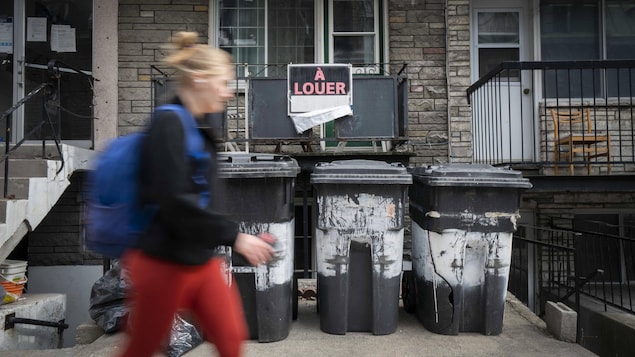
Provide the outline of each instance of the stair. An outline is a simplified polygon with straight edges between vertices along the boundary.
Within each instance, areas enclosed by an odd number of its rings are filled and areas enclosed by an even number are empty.
[[[37,227],[61,196],[70,183],[69,179],[74,171],[88,169],[95,152],[91,150],[65,144],[61,144],[62,156],[64,160],[64,166],[54,145],[46,146],[43,156],[41,145],[25,145],[15,152],[9,160],[9,174],[7,198],[0,198],[0,261],[4,261],[25,235]],[[4,163],[0,163],[0,197],[4,189]]]

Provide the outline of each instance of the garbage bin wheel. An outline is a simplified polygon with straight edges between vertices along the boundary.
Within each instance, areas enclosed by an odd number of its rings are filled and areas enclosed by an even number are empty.
[[[412,271],[404,271],[402,275],[402,300],[405,311],[409,313],[414,313],[416,309],[416,294],[414,284],[414,275]]]

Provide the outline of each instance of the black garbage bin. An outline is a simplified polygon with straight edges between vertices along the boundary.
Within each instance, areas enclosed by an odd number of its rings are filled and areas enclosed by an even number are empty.
[[[294,241],[295,222],[294,217],[295,178],[300,169],[296,161],[290,156],[253,153],[219,153],[219,175],[223,190],[214,194],[214,199],[221,199],[228,215],[240,223],[240,231],[252,234],[269,232],[277,237],[274,247],[277,255],[268,265],[251,266],[238,254],[231,254],[229,247],[225,253],[229,260],[230,268],[240,292],[251,339],[261,342],[271,342],[285,339],[289,334],[292,318],[292,299],[297,299],[297,293],[293,291]]]
[[[315,231],[318,300],[321,330],[333,334],[344,334],[348,331],[371,332],[376,335],[392,334],[397,328],[399,304],[399,288],[402,265],[404,227],[404,211],[408,185],[412,184],[412,178],[403,165],[370,160],[342,160],[316,165],[310,179],[313,184],[316,210]]]
[[[409,212],[412,224],[412,256],[416,296],[415,307],[416,314],[426,329],[439,334],[455,335],[459,332],[480,332],[486,335],[496,335],[501,333],[511,257],[512,236],[516,228],[521,195],[524,190],[531,187],[528,179],[522,177],[521,172],[478,164],[450,164],[441,166],[424,168],[420,167],[412,169],[413,183],[409,191]]]

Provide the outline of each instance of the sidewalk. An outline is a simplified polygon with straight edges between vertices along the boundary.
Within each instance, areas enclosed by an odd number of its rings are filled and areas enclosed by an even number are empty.
[[[320,331],[319,318],[314,300],[300,300],[297,320],[292,323],[290,334],[285,340],[269,343],[248,342],[246,346],[246,357],[317,356],[341,357],[358,356],[370,357],[379,356],[500,356],[536,356],[583,357],[596,355],[577,344],[562,342],[555,339],[545,331],[545,323],[509,293],[505,309],[503,332],[497,336],[485,336],[479,333],[461,333],[457,336],[450,336],[435,334],[428,331],[418,321],[415,316],[400,309],[399,324],[396,333],[383,336],[375,336],[369,333],[350,332],[345,335],[331,335]],[[117,334],[110,336],[103,336],[92,344],[59,350],[33,351],[1,351],[0,355],[8,357],[28,356],[35,357],[111,357],[119,350],[123,335]],[[213,345],[203,344],[183,355],[185,357],[217,356]]]

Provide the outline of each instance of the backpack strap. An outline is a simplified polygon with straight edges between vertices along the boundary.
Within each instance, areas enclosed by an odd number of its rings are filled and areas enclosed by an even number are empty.
[[[163,111],[172,111],[177,113],[184,129],[186,150],[187,155],[194,162],[194,173],[192,177],[193,182],[199,188],[199,205],[202,209],[209,204],[210,199],[209,184],[207,180],[207,174],[209,170],[209,161],[211,157],[210,153],[204,150],[205,144],[205,140],[202,135],[196,121],[190,112],[181,105],[175,104],[165,104],[156,108],[154,112]]]

